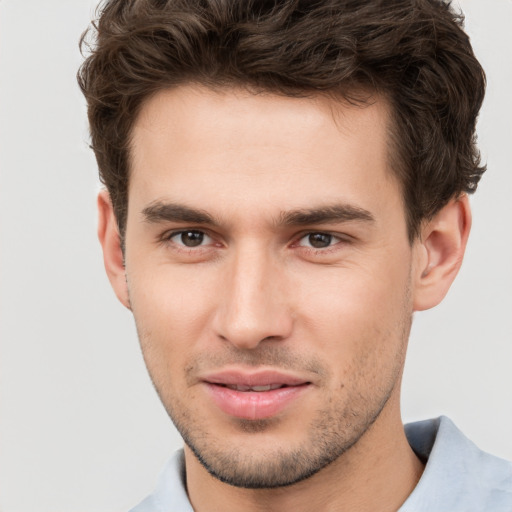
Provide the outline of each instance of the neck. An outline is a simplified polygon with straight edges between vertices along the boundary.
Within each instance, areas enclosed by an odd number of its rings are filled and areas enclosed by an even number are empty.
[[[206,471],[186,446],[185,451],[188,494],[195,512],[229,512],[243,510],[248,512],[293,510],[298,512],[314,510],[318,512],[336,511],[381,512],[397,511],[415,487],[423,471],[423,466],[408,444],[399,413],[389,417],[390,413],[383,410],[380,416],[356,444],[334,462],[306,480],[290,486],[274,489],[242,489],[220,482]]]

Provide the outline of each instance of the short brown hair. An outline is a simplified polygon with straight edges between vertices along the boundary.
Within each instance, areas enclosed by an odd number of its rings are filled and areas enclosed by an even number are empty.
[[[484,170],[476,145],[475,126],[485,89],[485,75],[472,50],[469,39],[463,30],[463,17],[442,0],[106,0],[99,8],[99,18],[82,37],[81,45],[88,47],[90,54],[79,70],[78,81],[87,100],[92,144],[97,159],[101,180],[109,190],[121,235],[125,230],[128,195],[130,138],[132,127],[143,102],[157,91],[190,82],[212,87],[238,86],[290,95],[326,93],[358,103],[366,101],[360,91],[371,91],[385,96],[393,109],[391,165],[402,186],[410,241],[416,236],[422,220],[430,218],[452,198],[464,192],[474,192]]]

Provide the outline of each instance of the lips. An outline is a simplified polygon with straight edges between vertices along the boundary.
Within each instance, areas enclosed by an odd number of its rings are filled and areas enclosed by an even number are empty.
[[[235,384],[236,385],[229,384],[224,385],[230,389],[244,392],[248,391],[252,391],[259,392],[268,391],[281,388],[287,386],[279,384],[272,384],[256,386],[241,385]]]
[[[226,415],[242,419],[255,420],[273,417],[281,413],[304,394],[310,386],[310,382],[298,377],[274,371],[263,371],[251,373],[236,371],[225,371],[205,376],[202,380],[208,394],[216,406]]]

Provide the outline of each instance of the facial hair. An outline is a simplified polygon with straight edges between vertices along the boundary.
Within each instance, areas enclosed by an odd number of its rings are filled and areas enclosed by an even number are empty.
[[[362,369],[359,375],[356,369],[353,380],[341,385],[336,392],[325,389],[326,393],[330,393],[329,400],[316,410],[307,427],[307,438],[296,445],[264,446],[248,449],[218,435],[212,425],[195,410],[193,400],[184,400],[181,395],[166,385],[159,368],[154,362],[158,355],[154,349],[152,333],[137,326],[141,346],[153,384],[171,419],[187,445],[204,468],[217,479],[235,487],[255,489],[268,489],[289,486],[311,477],[338,459],[365,435],[380,415],[390,398],[399,386],[412,319],[408,290],[399,324],[392,333],[373,332],[376,337],[369,345],[368,353],[361,353],[353,367]],[[329,365],[313,354],[297,355],[291,348],[271,339],[254,349],[243,351],[228,344],[222,353],[202,354],[194,357],[184,369],[184,377],[188,388],[194,385],[196,375],[206,368],[214,369],[234,365],[264,366],[278,369],[312,373],[316,375],[320,384],[332,382]],[[271,432],[279,422],[279,418],[254,420],[232,418],[231,423],[237,431],[252,436]],[[389,349],[390,344],[381,338],[400,335],[399,343],[391,344],[396,350],[390,367],[384,370],[379,366],[379,352],[373,344]],[[382,371],[386,371],[386,379],[382,380]]]

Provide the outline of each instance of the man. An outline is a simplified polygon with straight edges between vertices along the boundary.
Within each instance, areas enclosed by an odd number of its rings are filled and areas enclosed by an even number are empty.
[[[92,140],[105,190],[99,194],[99,232],[107,273],[119,300],[133,312],[145,361],[157,392],[185,442],[185,448],[170,461],[154,494],[142,502],[134,511],[290,510],[391,511],[512,510],[512,464],[480,452],[446,417],[403,427],[400,414],[400,384],[413,312],[433,308],[443,299],[460,267],[472,222],[467,194],[474,191],[484,170],[475,145],[475,124],[486,81],[456,14],[440,1],[199,1],[113,0],[105,3],[97,26],[97,42],[78,76],[88,102]]]

